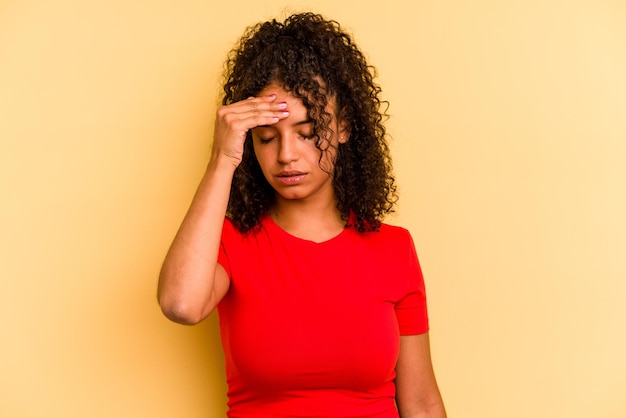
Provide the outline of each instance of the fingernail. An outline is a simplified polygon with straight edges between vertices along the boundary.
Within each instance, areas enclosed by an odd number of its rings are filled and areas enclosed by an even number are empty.
[[[282,114],[284,116],[288,116],[289,115],[289,111],[283,111]]]
[[[285,102],[281,102],[278,104],[279,108],[283,109],[281,108],[285,108],[287,107],[287,103]]]
[[[269,98],[274,99],[276,98],[276,94],[271,94],[270,93]]]

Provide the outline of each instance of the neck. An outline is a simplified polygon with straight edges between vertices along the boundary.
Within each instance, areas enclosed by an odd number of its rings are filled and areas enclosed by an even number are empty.
[[[341,233],[345,226],[345,222],[341,218],[340,212],[336,207],[336,201],[334,200],[321,204],[312,204],[301,201],[293,200],[285,200],[278,198],[275,207],[269,213],[277,225],[290,234],[302,238],[317,242],[325,241],[332,238]]]

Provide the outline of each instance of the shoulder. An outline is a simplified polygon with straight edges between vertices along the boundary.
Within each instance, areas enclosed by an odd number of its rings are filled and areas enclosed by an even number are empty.
[[[235,226],[231,219],[225,216],[222,228],[222,239],[232,237],[234,237],[241,234]]]
[[[407,241],[412,243],[412,239],[411,234],[406,228],[399,226],[386,223],[381,223],[379,230],[375,232],[370,232],[365,234],[370,234],[371,237],[377,237],[380,239],[393,242],[406,243]]]
[[[381,233],[385,233],[390,235],[394,235],[403,236],[410,235],[410,232],[405,228],[401,226],[394,225],[386,223],[381,223],[380,230]]]
[[[222,244],[226,244],[233,243],[240,241],[244,238],[245,234],[240,231],[229,217],[225,217],[224,220],[221,234]]]
[[[233,221],[229,217],[225,217],[223,223],[221,236],[222,238],[222,243],[233,243],[253,240],[257,240],[261,237],[270,233],[272,228],[268,226],[267,216],[265,216],[260,219],[258,225],[247,231],[241,231]]]
[[[414,252],[414,245],[412,237],[409,231],[405,228],[400,226],[392,225],[386,223],[382,223],[377,231],[363,232],[354,232],[360,239],[370,247],[385,254],[393,255],[396,257],[402,257],[409,253]]]

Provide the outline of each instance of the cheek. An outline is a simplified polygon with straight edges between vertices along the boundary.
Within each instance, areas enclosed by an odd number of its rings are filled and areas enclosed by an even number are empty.
[[[259,163],[263,158],[263,149],[262,147],[258,145],[256,141],[254,141],[252,146],[252,150],[255,157]]]
[[[331,173],[334,171],[335,163],[335,158],[334,153],[330,151],[327,151],[323,153],[321,160],[319,160],[319,164],[318,165],[321,170],[326,173]]]
[[[274,159],[271,155],[271,150],[270,152],[268,145],[263,145],[265,146],[253,147],[254,152],[254,156],[256,159],[263,172],[266,173],[269,169]]]
[[[316,159],[319,159],[319,165],[322,170],[328,173],[333,172],[336,160],[337,150],[336,145],[332,144],[326,140],[324,143],[320,144],[322,149],[321,151],[317,149]],[[321,153],[321,160],[320,157],[320,151]]]

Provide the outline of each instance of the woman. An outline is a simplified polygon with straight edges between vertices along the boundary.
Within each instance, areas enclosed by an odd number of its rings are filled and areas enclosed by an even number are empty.
[[[373,80],[373,71],[349,36],[336,23],[309,12],[291,16],[282,23],[274,20],[249,28],[228,58],[222,106],[218,109],[211,158],[198,190],[161,269],[158,298],[163,311],[170,320],[185,324],[197,324],[218,308],[227,372],[230,417],[446,417],[431,365],[424,285],[412,240],[407,230],[380,222],[393,208],[396,198],[378,87]]]

